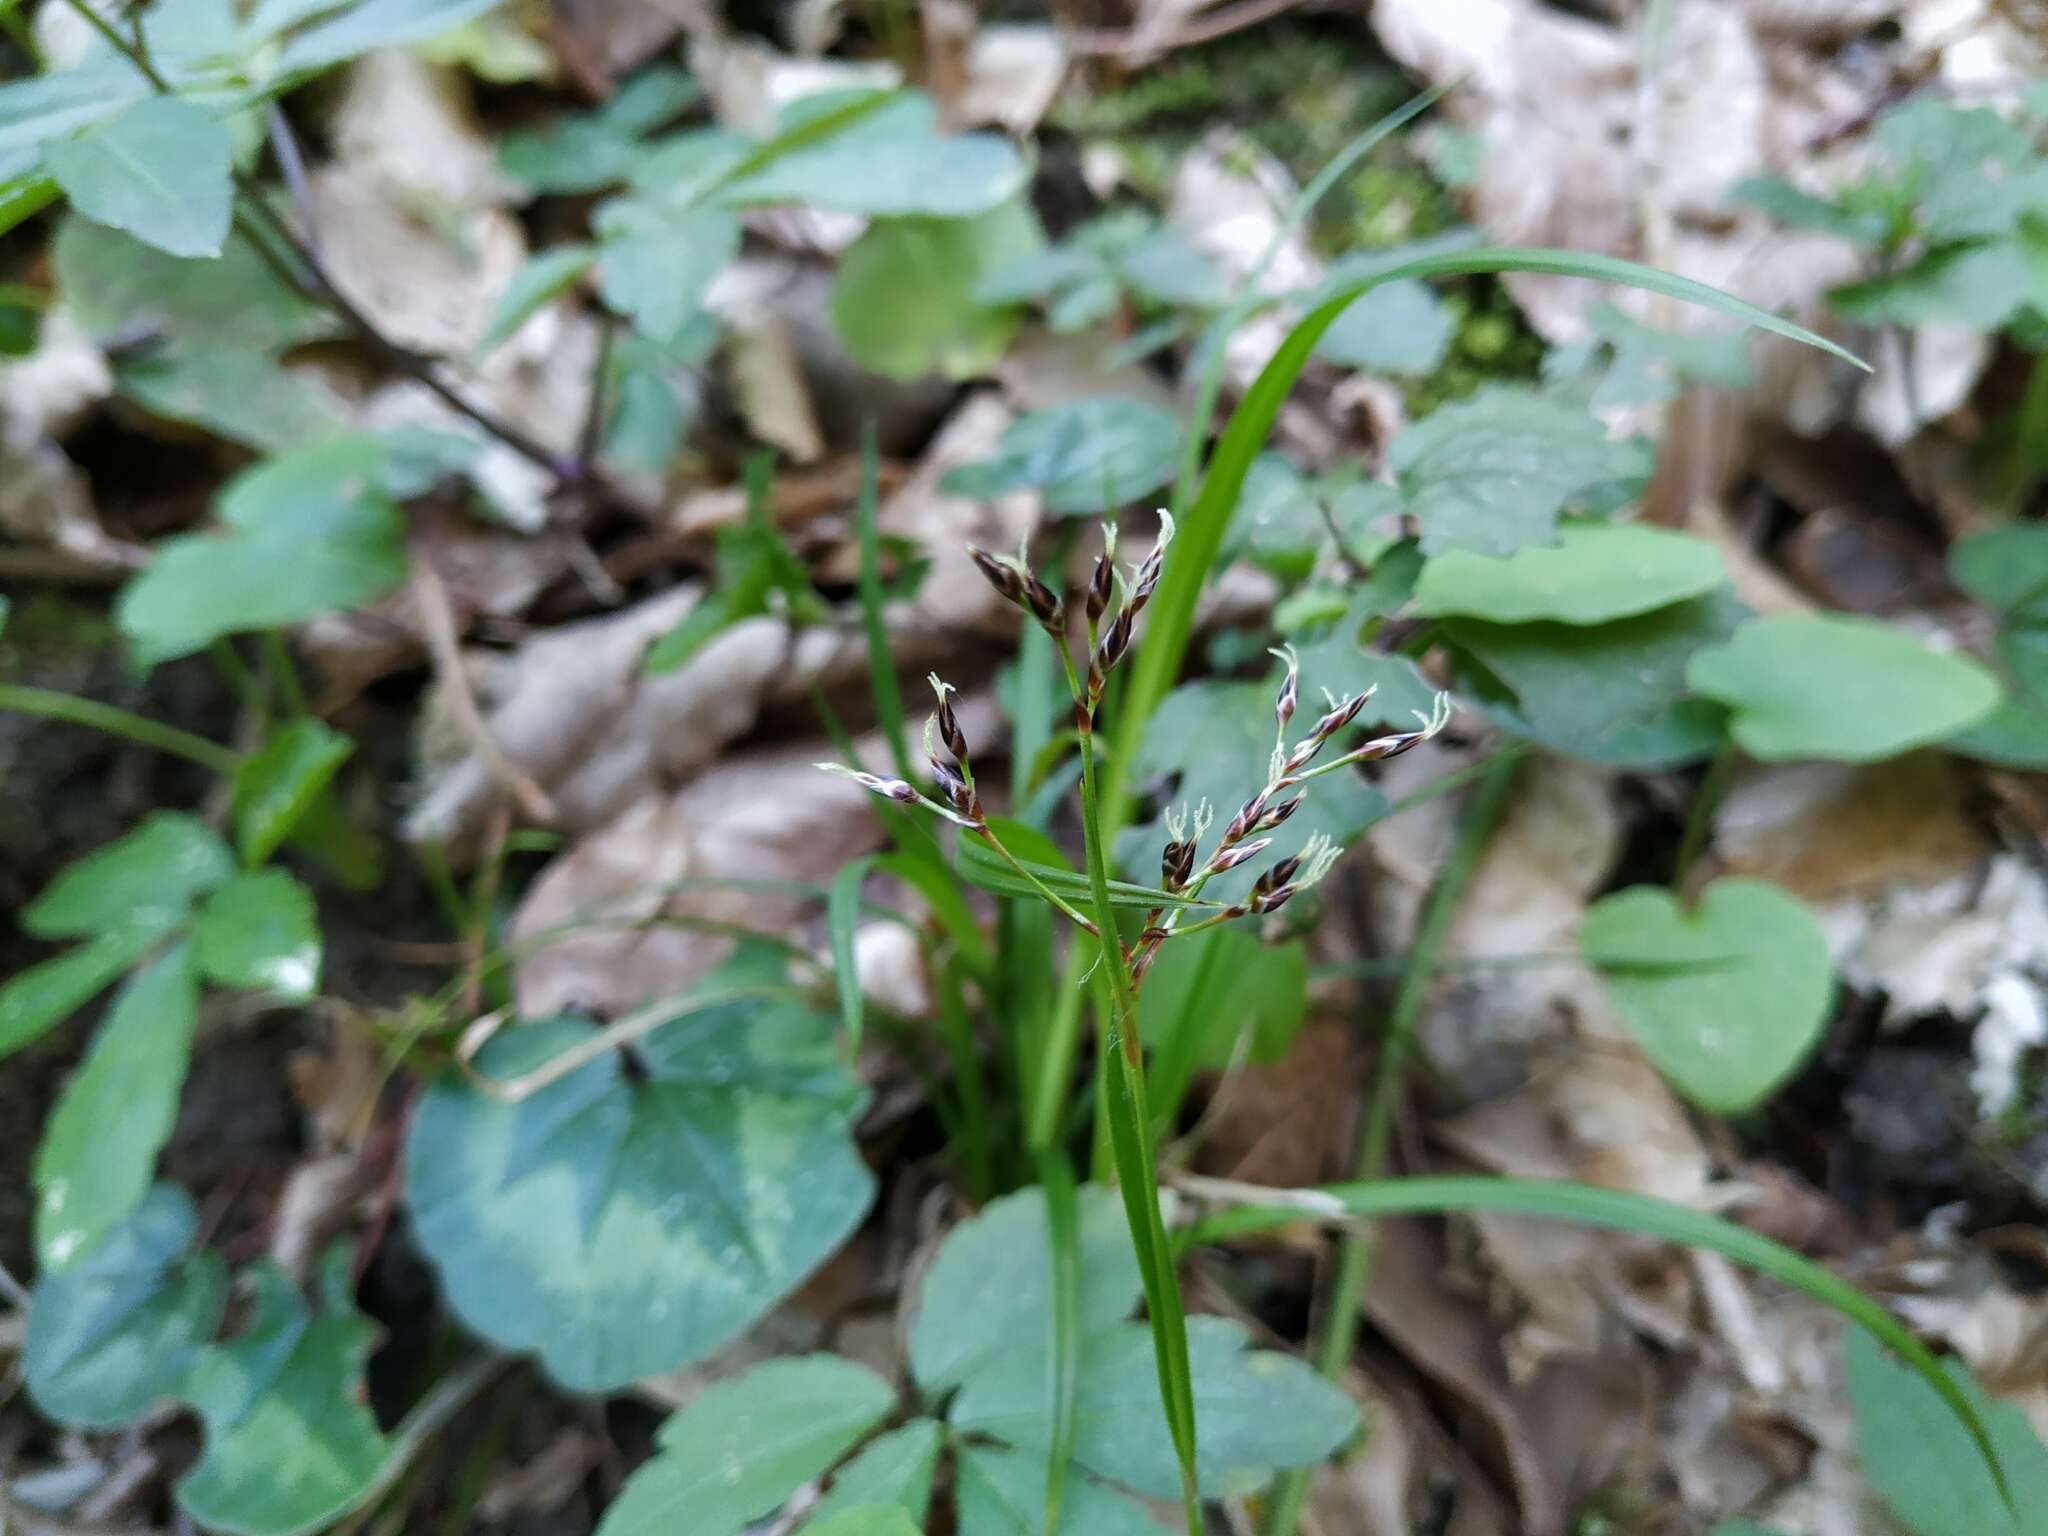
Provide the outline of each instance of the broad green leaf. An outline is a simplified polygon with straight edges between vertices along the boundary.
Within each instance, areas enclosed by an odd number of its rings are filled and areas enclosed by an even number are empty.
[[[599,1536],[671,1536],[686,1513],[690,1536],[733,1536],[783,1503],[799,1486],[821,1475],[895,1407],[896,1395],[888,1383],[863,1366],[830,1354],[775,1359],[709,1388],[660,1426],[654,1457],[634,1473],[599,1525]]]
[[[1414,554],[1412,543],[1396,547],[1363,582],[1353,584],[1347,609],[1328,635],[1296,645],[1301,667],[1302,713],[1296,720],[1297,731],[1319,712],[1325,691],[1343,697],[1369,688],[1375,690],[1357,718],[1358,726],[1369,729],[1377,726],[1412,727],[1416,714],[1428,715],[1438,692],[1408,657],[1374,649],[1357,638],[1374,621],[1399,611],[1405,605],[1419,560],[1411,564],[1404,554]]]
[[[322,8],[319,18],[296,31],[284,45],[277,64],[280,71],[287,74],[324,68],[370,51],[424,41],[470,21],[493,9],[501,0],[359,0],[347,6]],[[265,30],[261,12],[250,21],[250,32],[261,36]]]
[[[671,65],[654,63],[623,82],[606,103],[589,113],[567,118],[546,132],[507,134],[500,150],[500,167],[534,192],[594,192],[624,180],[649,150],[642,137],[678,117],[697,102],[702,92],[686,73]]]
[[[273,869],[240,873],[213,892],[201,908],[194,934],[198,965],[209,979],[223,986],[267,992],[285,998],[309,998],[317,991],[323,948],[317,914],[311,892],[286,871]]]
[[[233,873],[233,857],[215,834],[196,818],[182,812],[154,811],[128,834],[67,866],[32,902],[22,916],[22,927],[42,938],[79,937],[142,928],[160,932],[164,923],[180,918],[195,898],[225,882]]]
[[[1460,688],[1511,730],[1573,756],[1637,767],[1669,766],[1709,755],[1725,735],[1724,712],[1717,703],[1688,696],[1685,668],[1693,654],[1735,632],[1749,612],[1724,589],[1647,614],[1596,626],[1543,623],[1500,625],[1465,619],[1444,620],[1442,632],[1460,660]]]
[[[1751,755],[1764,760],[1821,759],[1850,762],[1874,762],[1940,740],[1988,716],[2001,698],[1997,682],[1980,664],[1964,656],[1934,651],[1905,633],[1877,621],[1837,616],[1776,616],[1744,625],[1725,643],[1699,651],[1687,665],[1687,679],[1694,689],[1729,706],[1735,740]]]
[[[1588,909],[1580,928],[1580,953],[1599,971],[1607,991],[1651,1062],[1684,1097],[1714,1113],[1737,1114],[1761,1103],[1797,1069],[1818,1042],[1828,1019],[1833,989],[1827,942],[1818,922],[1801,902],[1769,882],[1726,877],[1706,887],[1689,913],[1662,887],[1639,886],[1603,898]]]
[[[1154,715],[1130,770],[1135,783],[1161,783],[1160,814],[1147,824],[1127,829],[1117,841],[1118,864],[1133,875],[1156,877],[1168,835],[1164,816],[1173,805],[1195,808],[1206,798],[1220,826],[1266,782],[1275,741],[1274,700],[1278,683],[1277,669],[1269,681],[1205,681],[1186,684],[1169,694]],[[1385,813],[1386,801],[1378,789],[1355,774],[1340,772],[1314,782],[1302,807],[1272,833],[1273,843],[1264,855],[1210,882],[1203,895],[1227,900],[1239,897],[1270,862],[1299,852],[1318,833],[1346,847]],[[1344,687],[1349,679],[1304,676],[1307,698],[1318,699],[1317,686]],[[1343,747],[1335,741],[1324,750],[1334,757]]]
[[[342,429],[345,410],[336,396],[307,379],[282,368],[274,355],[239,343],[216,344],[202,339],[178,338],[115,364],[116,382],[124,395],[152,414],[200,427],[226,440],[269,453],[284,453],[307,441]]]
[[[1923,1344],[1880,1304],[1853,1285],[1777,1241],[1723,1219],[1670,1202],[1621,1190],[1559,1180],[1452,1176],[1360,1181],[1274,1193],[1276,1204],[1235,1206],[1202,1220],[1184,1234],[1181,1245],[1217,1241],[1310,1220],[1342,1221],[1389,1216],[1481,1211],[1558,1220],[1632,1233],[1713,1252],[1795,1289],[1857,1324],[1904,1362],[1945,1406],[1989,1467],[1995,1438],[1987,1429],[1984,1417]]]
[[[1729,200],[1754,206],[1781,224],[1832,235],[1858,245],[1875,246],[1885,238],[1887,220],[1875,210],[1853,208],[1806,193],[1778,176],[1756,176],[1739,181],[1729,192]]]
[[[384,442],[363,434],[345,433],[262,463],[231,480],[217,504],[223,532],[180,535],[160,543],[152,564],[125,586],[116,604],[116,619],[141,663],[149,665],[199,650],[226,633],[283,626],[370,602],[405,580],[404,516],[380,483],[389,454]]]
[[[176,96],[157,96],[138,102],[75,138],[54,140],[43,151],[46,167],[78,211],[100,223],[128,231],[146,243],[179,258],[218,256],[228,233],[233,192],[230,176],[230,142],[227,127],[208,111]]]
[[[738,217],[726,210],[711,208],[670,209],[637,198],[611,201],[599,210],[596,222],[602,244],[598,288],[607,304],[630,318],[641,332],[657,342],[672,342],[700,311],[711,283],[738,252],[741,232]]]
[[[1964,1365],[1952,1360],[1945,1365],[1952,1386],[1967,1397],[1984,1422],[2013,1497],[2009,1505],[1977,1445],[1940,1395],[1914,1371],[1888,1357],[1873,1340],[1859,1333],[1846,1338],[1849,1400],[1855,1412],[1857,1452],[1866,1477],[1913,1536],[2048,1536],[2048,1452],[2019,1408],[1991,1399]]]
[[[2032,524],[1999,526],[1957,541],[1948,552],[1947,567],[1957,585],[1997,614],[2025,618],[2048,618],[2048,527]]]
[[[599,259],[596,247],[581,243],[557,247],[531,257],[507,285],[490,322],[474,349],[475,356],[483,357],[511,338],[538,310],[573,287]]]
[[[2048,769],[2048,710],[2032,698],[2007,698],[1985,719],[1942,742],[1943,749],[1981,761],[2024,770]]]
[[[1142,298],[1160,307],[1214,308],[1227,300],[1222,277],[1205,255],[1176,230],[1160,225],[1130,243],[1118,253],[1116,264],[1124,281]]]
[[[1432,372],[1440,365],[1454,332],[1452,318],[1430,288],[1417,279],[1403,279],[1376,286],[1343,312],[1324,334],[1316,348],[1317,354],[1344,367],[1371,372],[1421,376]]]
[[[152,88],[128,62],[104,53],[90,58],[77,67],[0,84],[0,159],[15,169],[16,157],[32,158],[44,142],[86,129],[133,103],[150,98]]]
[[[989,1445],[960,1445],[955,1453],[958,1536],[1045,1536],[1046,1475],[1044,1457]],[[1168,1536],[1169,1528],[1156,1521],[1143,1505],[1088,1478],[1078,1469],[1069,1469],[1059,1501],[1059,1522],[1051,1536]]]
[[[922,1391],[936,1394],[960,1384],[1007,1352],[1017,1349],[1043,1362],[1052,1348],[1052,1253],[1044,1192],[1034,1186],[996,1200],[947,1235],[922,1281],[910,1327],[909,1352],[911,1369]],[[1099,1185],[1088,1185],[1077,1192],[1081,1287],[1077,1314],[1084,1332],[1097,1332],[1128,1317],[1141,1293],[1136,1258],[1117,1197]]]
[[[372,1490],[392,1450],[367,1406],[361,1371],[377,1329],[352,1305],[349,1254],[337,1246],[322,1265],[320,1310],[310,1311],[292,1279],[271,1264],[259,1264],[245,1276],[254,1293],[253,1315],[241,1334],[201,1356],[184,1393],[204,1422],[205,1452],[173,1490],[179,1507],[201,1526],[233,1536],[311,1536],[349,1511]]]
[[[1202,1490],[1213,1498],[1254,1492],[1278,1468],[1311,1464],[1331,1454],[1358,1428],[1358,1411],[1347,1396],[1300,1360],[1277,1352],[1248,1350],[1244,1330],[1221,1317],[1196,1316],[1187,1323],[1197,1428],[1197,1466]],[[1086,1335],[1081,1352],[1075,1463],[1106,1479],[1164,1499],[1180,1492],[1180,1473],[1152,1366],[1153,1342],[1143,1324],[1121,1324]],[[1045,1454],[1050,1426],[1045,1403],[1046,1356],[1012,1348],[967,1377],[948,1414],[955,1432],[986,1434],[1018,1448]]]
[[[922,1536],[921,1530],[902,1509],[889,1504],[864,1504],[841,1507],[821,1517],[815,1516],[803,1524],[801,1530],[811,1536]]]
[[[63,300],[89,334],[109,338],[140,324],[179,343],[199,342],[221,350],[236,346],[273,357],[283,349],[331,332],[335,322],[272,271],[246,237],[232,235],[217,259],[170,257],[121,232],[72,216],[61,223],[52,247],[52,263]]]
[[[1104,512],[1144,496],[1168,482],[1178,461],[1182,429],[1172,414],[1159,406],[1121,396],[1083,398],[1021,416],[1006,429],[993,459],[951,470],[942,484],[951,493],[984,500],[1027,488],[1042,491],[1048,510],[1071,514]]]
[[[1007,138],[984,133],[940,137],[929,124],[929,107],[905,112],[886,105],[859,124],[780,155],[728,185],[723,195],[735,204],[792,203],[876,217],[964,218],[987,212],[1014,197],[1028,180],[1024,161]],[[903,98],[916,102],[918,93],[903,93]]]
[[[805,1536],[819,1536],[824,1523],[849,1509],[879,1505],[894,1508],[909,1517],[921,1529],[927,1512],[942,1441],[942,1426],[930,1419],[920,1418],[874,1439],[840,1469],[808,1520],[797,1529]]]
[[[1867,324],[1911,326],[1941,322],[1987,332],[2002,329],[2023,307],[2048,308],[2048,252],[2039,241],[2023,236],[2014,239],[1939,247],[1896,273],[1837,288],[1829,294],[1829,303],[1844,316]]]
[[[238,846],[246,867],[262,865],[300,822],[356,746],[351,738],[308,716],[287,722],[272,733],[261,748],[244,759],[235,774],[231,815]]]
[[[197,1015],[197,981],[190,947],[180,943],[137,972],[116,996],[82,1063],[64,1085],[44,1130],[35,1159],[35,1246],[44,1271],[60,1271],[92,1253],[103,1237],[135,1214],[151,1188],[157,1154],[171,1132],[186,1072]]]
[[[1468,398],[1442,407],[1397,435],[1387,455],[1409,511],[1417,518],[1427,554],[1460,547],[1485,555],[1508,556],[1524,545],[1553,543],[1559,515],[1572,506],[1603,512],[1625,501],[1646,481],[1652,460],[1646,442],[1613,440],[1595,417],[1517,386],[1490,385]]]
[[[1196,1070],[1222,1068],[1237,1060],[1272,1062],[1284,1054],[1299,1028],[1306,1012],[1308,968],[1305,946],[1300,940],[1267,945],[1255,934],[1233,925],[1167,942],[1148,973],[1139,996],[1139,1020],[1144,1041],[1155,1050],[1148,1090],[1156,1122],[1171,1121]]]
[[[873,857],[852,860],[840,868],[832,881],[827,897],[827,916],[831,942],[834,979],[840,1005],[841,1023],[847,1037],[849,1054],[857,1054],[862,1034],[864,1003],[858,971],[856,941],[863,882],[873,866]]]
[[[911,379],[933,374],[965,379],[987,371],[1001,356],[1018,322],[1015,308],[988,305],[976,298],[976,284],[987,271],[1042,243],[1036,219],[1024,203],[1012,200],[976,217],[964,219],[878,219],[840,258],[830,301],[835,324],[855,362],[891,378]]]
[[[1597,333],[1624,355],[1634,353],[1661,363],[1683,377],[1732,389],[1749,387],[1754,381],[1754,371],[1747,358],[1747,334],[1741,330],[1677,331],[1647,325],[1607,302],[1594,306],[1587,317]]]
[[[112,982],[182,920],[183,913],[151,909],[140,924],[99,934],[56,956],[21,971],[0,987],[0,1059],[39,1038]]]
[[[165,1398],[183,1394],[190,1371],[220,1324],[227,1289],[225,1268],[216,1253],[192,1250],[198,1218],[185,1190],[169,1184],[154,1187],[121,1223],[66,1270],[41,1274],[34,1288],[22,1361],[27,1390],[39,1410],[54,1421],[79,1429],[111,1429],[133,1421]]]
[[[611,1050],[514,1105],[448,1075],[428,1089],[413,1123],[406,1156],[408,1199],[421,1246],[439,1271],[452,1308],[467,1325],[506,1350],[535,1352],[551,1377],[574,1391],[603,1391],[708,1355],[765,1313],[834,1251],[867,1210],[874,1183],[849,1136],[864,1095],[840,1059],[834,1019],[782,998],[781,959],[747,950],[675,1004],[675,1019],[635,1041],[636,1074]],[[476,1058],[479,1071],[502,1080],[533,1070],[590,1035],[588,1022],[558,1018],[505,1028]]]
[[[1416,610],[1426,616],[1464,616],[1506,624],[1547,621],[1589,626],[1648,612],[1712,591],[1726,580],[1719,552],[1711,542],[1691,535],[1643,525],[1574,522],[1560,526],[1555,545],[1525,547],[1503,559],[1454,548],[1434,556],[1424,564],[1415,588]]]

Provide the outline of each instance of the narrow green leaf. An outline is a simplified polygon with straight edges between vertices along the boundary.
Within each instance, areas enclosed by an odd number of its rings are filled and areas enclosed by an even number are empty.
[[[299,824],[356,745],[351,738],[308,716],[291,720],[272,733],[261,748],[242,762],[235,773],[231,817],[245,867],[262,865]]]
[[[1630,1232],[1715,1253],[1795,1289],[1860,1326],[1892,1352],[1930,1388],[1965,1431],[2010,1507],[2010,1493],[1982,1415],[1921,1342],[1876,1301],[1834,1274],[1782,1244],[1737,1224],[1672,1203],[1626,1191],[1564,1181],[1452,1176],[1341,1183],[1285,1192],[1289,1205],[1242,1205],[1202,1219],[1180,1234],[1181,1245],[1210,1242],[1310,1220],[1328,1222],[1375,1217],[1483,1211],[1553,1219]]]
[[[43,938],[76,937],[140,928],[162,931],[163,922],[179,919],[196,897],[218,886],[234,873],[234,861],[225,846],[201,821],[183,812],[153,811],[133,831],[67,866],[32,902],[21,919],[25,930]]]
[[[56,200],[60,190],[55,180],[37,171],[30,171],[0,181],[0,235],[5,233],[31,217]]]
[[[867,645],[872,698],[899,777],[909,780],[916,777],[909,758],[904,708],[893,665],[885,617],[885,597],[880,565],[880,542],[878,526],[878,473],[879,453],[873,419],[863,422],[861,442],[861,472],[856,508],[856,524],[859,556],[858,597]]]
[[[858,1052],[862,1034],[864,1004],[857,964],[855,942],[863,882],[874,865],[873,857],[857,859],[843,866],[834,877],[827,897],[827,916],[831,939],[835,980],[840,1007],[842,1027],[846,1035],[850,1055]]]
[[[62,1270],[90,1253],[104,1235],[131,1216],[151,1188],[157,1154],[170,1133],[185,1077],[197,1014],[197,983],[191,947],[181,943],[139,970],[116,997],[83,1062],[63,1087],[37,1150],[33,1176],[36,1190],[35,1243],[39,1263],[48,1271]]]
[[[1047,1220],[1052,1323],[1050,1368],[1043,1379],[1050,1399],[1045,1416],[1048,1428],[1044,1531],[1049,1536],[1059,1528],[1062,1500],[1078,1437],[1082,1339],[1082,1251],[1078,1192],[1071,1164],[1063,1148],[1053,1147],[1041,1151],[1038,1162]]]
[[[177,96],[154,96],[137,103],[72,139],[55,139],[44,148],[45,165],[79,212],[101,223],[130,232],[139,239],[176,257],[219,256],[228,232],[233,195],[228,128],[211,113]]]
[[[977,887],[1003,896],[1040,897],[1037,887],[976,835],[962,835],[957,842],[958,856],[957,867],[962,878]],[[1148,910],[1155,907],[1190,908],[1213,906],[1211,902],[1174,895],[1157,888],[1112,880],[1107,888],[1112,907],[1125,910]],[[1065,900],[1077,904],[1089,900],[1092,893],[1085,875],[1020,856],[1018,861],[1039,883]],[[1000,830],[1005,844],[1013,848],[1012,829],[1031,830],[1010,822]]]
[[[513,336],[539,309],[574,286],[596,262],[599,253],[593,245],[576,242],[533,255],[507,285],[490,322],[474,349],[474,355],[481,359]]]
[[[182,914],[158,914],[152,922],[99,934],[61,954],[21,971],[0,987],[0,1060],[41,1037],[109,984],[178,923]]]

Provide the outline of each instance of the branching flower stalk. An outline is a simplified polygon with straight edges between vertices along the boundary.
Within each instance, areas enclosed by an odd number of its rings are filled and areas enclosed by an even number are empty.
[[[1324,748],[1358,718],[1374,690],[1328,700],[1329,708],[1300,740],[1290,743],[1287,732],[1298,707],[1299,665],[1291,649],[1276,652],[1287,666],[1275,703],[1276,739],[1266,782],[1238,808],[1205,856],[1200,851],[1214,821],[1208,804],[1170,813],[1159,895],[1134,942],[1123,942],[1114,919],[1095,735],[1108,678],[1131,651],[1137,623],[1159,583],[1174,532],[1173,518],[1162,510],[1160,534],[1145,559],[1128,568],[1117,565],[1114,526],[1078,600],[1086,634],[1085,667],[1078,664],[1069,637],[1070,602],[1035,574],[1025,559],[969,550],[978,569],[1000,595],[1045,629],[1061,662],[1073,704],[1081,772],[1081,809],[1092,916],[1064,898],[1002,840],[982,809],[964,732],[951,703],[952,686],[931,676],[936,704],[925,731],[924,749],[933,790],[833,763],[820,763],[894,803],[926,810],[980,840],[1044,899],[1096,942],[1108,996],[1101,1053],[1114,1088],[1108,1099],[1112,1151],[1146,1293],[1163,1404],[1180,1464],[1189,1533],[1201,1529],[1195,1474],[1195,1421],[1185,1321],[1161,1210],[1135,998],[1145,975],[1165,942],[1240,918],[1272,913],[1327,874],[1340,850],[1322,835],[1262,870],[1244,897],[1224,905],[1200,900],[1209,881],[1254,861],[1272,845],[1272,833],[1299,810],[1311,780],[1358,764],[1394,757],[1441,731],[1450,714],[1443,695],[1416,729],[1373,740],[1317,765]]]

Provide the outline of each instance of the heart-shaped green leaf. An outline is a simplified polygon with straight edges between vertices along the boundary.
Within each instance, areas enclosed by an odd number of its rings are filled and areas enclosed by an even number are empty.
[[[1711,591],[1725,580],[1719,552],[1711,542],[1687,534],[1646,526],[1575,522],[1560,526],[1556,545],[1528,546],[1503,559],[1455,549],[1435,556],[1425,563],[1415,589],[1416,610],[1427,616],[1463,616],[1507,624],[1549,620],[1574,625],[1593,625],[1652,611]]]
[[[975,293],[981,275],[1043,242],[1037,220],[1024,203],[1012,201],[971,219],[879,219],[840,259],[831,297],[833,320],[852,357],[866,367],[891,378],[912,379],[934,375],[965,379],[985,372],[999,360],[1018,322],[1015,307],[985,304]]]
[[[191,948],[180,943],[137,972],[117,995],[86,1056],[60,1094],[37,1151],[33,1178],[38,1195],[35,1218],[36,1253],[46,1269],[61,1269],[88,1253],[110,1229],[130,1216],[149,1191],[158,1152],[170,1134],[186,1073],[197,1014],[197,985]]]
[[[184,1393],[205,1421],[205,1453],[174,1489],[179,1506],[201,1526],[233,1536],[306,1536],[326,1529],[372,1491],[393,1449],[378,1429],[366,1400],[360,1376],[376,1327],[353,1307],[350,1254],[337,1246],[322,1265],[320,1309],[311,1312],[292,1279],[273,1265],[259,1265],[246,1277],[254,1292],[254,1312],[244,1332],[201,1357]]]
[[[774,1510],[802,1484],[820,1475],[895,1407],[896,1396],[889,1384],[867,1368],[836,1356],[819,1354],[773,1360],[710,1388],[661,1425],[655,1456],[635,1473],[603,1517],[598,1536],[671,1536],[685,1511],[690,1536],[732,1536]]]
[[[25,1383],[36,1406],[51,1419],[80,1429],[116,1428],[138,1417],[162,1399],[182,1394],[188,1373],[218,1327],[226,1296],[226,1273],[217,1255],[205,1250],[189,1255],[198,1224],[191,1198],[177,1185],[158,1185],[117,1225],[67,1269],[42,1273],[34,1289],[23,1356]]]
[[[1827,1023],[1833,984],[1825,936],[1808,908],[1769,882],[1727,877],[1708,886],[1689,914],[1661,887],[1635,887],[1604,898],[1588,909],[1580,929],[1580,946],[1651,1062],[1682,1095],[1709,1111],[1732,1114],[1757,1106],[1802,1063]]]
[[[1686,678],[1696,690],[1730,706],[1734,739],[1753,756],[1766,760],[1817,759],[1851,762],[1877,761],[1940,740],[1990,715],[2001,697],[1997,681],[1982,665],[1967,657],[1935,651],[1901,631],[1872,620],[1834,616],[1778,616],[1743,625],[1728,642],[1699,651],[1688,664]]]
[[[634,1042],[632,1069],[621,1051],[609,1050],[514,1104],[450,1075],[429,1089],[414,1120],[406,1156],[409,1203],[419,1240],[440,1273],[453,1309],[470,1327],[507,1350],[536,1352],[548,1374],[573,1391],[604,1391],[707,1355],[746,1328],[821,1263],[856,1225],[872,1199],[873,1181],[849,1136],[865,1095],[839,1058],[836,1020],[789,999],[778,953],[749,948],[675,1004],[675,1017]],[[539,1068],[592,1033],[588,1021],[557,1018],[508,1027],[477,1056],[477,1070],[502,1081]]]
[[[956,1457],[956,1491],[959,1536],[1045,1536],[1047,1476],[1044,1457],[992,1445],[960,1445]],[[1077,1468],[1069,1468],[1059,1500],[1059,1522],[1052,1536],[1168,1536],[1168,1528],[1152,1517],[1144,1505],[1089,1478]]]

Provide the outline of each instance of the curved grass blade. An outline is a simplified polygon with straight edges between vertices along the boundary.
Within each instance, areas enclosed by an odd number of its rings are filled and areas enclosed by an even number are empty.
[[[961,877],[973,885],[997,895],[1034,898],[1039,895],[1030,882],[976,837],[959,838],[957,867]],[[1112,907],[1131,910],[1216,907],[1218,903],[1175,895],[1156,888],[1120,881],[1109,881],[1106,888]],[[1093,899],[1093,889],[1087,878],[1073,871],[1022,858],[1018,861],[1049,890],[1077,906]]]
[[[856,1054],[860,1046],[864,1014],[863,996],[857,969],[855,946],[856,925],[860,913],[862,884],[874,864],[873,857],[857,859],[842,866],[831,883],[827,899],[827,914],[832,948],[834,977],[850,1054]]]
[[[59,190],[55,181],[35,170],[0,181],[0,233],[4,233],[40,211],[56,200]]]
[[[1924,1345],[1877,1302],[1840,1277],[1780,1243],[1731,1222],[1669,1202],[1630,1192],[1566,1181],[1456,1176],[1360,1181],[1293,1190],[1272,1190],[1217,1180],[1187,1178],[1180,1182],[1189,1194],[1245,1202],[1198,1221],[1178,1235],[1179,1248],[1309,1220],[1342,1221],[1371,1217],[1481,1211],[1547,1218],[1624,1231],[1710,1251],[1796,1289],[1865,1329],[1935,1390],[1975,1443],[2009,1506],[2012,1496],[1986,1427],[1973,1404]]]
[[[915,780],[908,748],[904,708],[893,665],[884,616],[885,595],[880,570],[880,545],[878,527],[878,449],[875,423],[871,417],[862,425],[859,487],[856,508],[858,555],[858,600],[868,649],[871,693],[899,778]]]
[[[1377,285],[1404,278],[1522,272],[1585,278],[1630,286],[1693,304],[1816,348],[1868,371],[1869,365],[1832,341],[1713,287],[1623,259],[1554,249],[1501,247],[1431,253],[1386,269],[1335,294],[1296,323],[1230,416],[1194,502],[1179,520],[1178,536],[1131,663],[1126,694],[1117,718],[1118,746],[1107,765],[1105,815],[1112,836],[1123,823],[1122,764],[1133,760],[1143,728],[1178,674],[1190,636],[1197,598],[1215,561],[1251,463],[1263,446],[1273,421],[1321,337],[1345,309]]]

